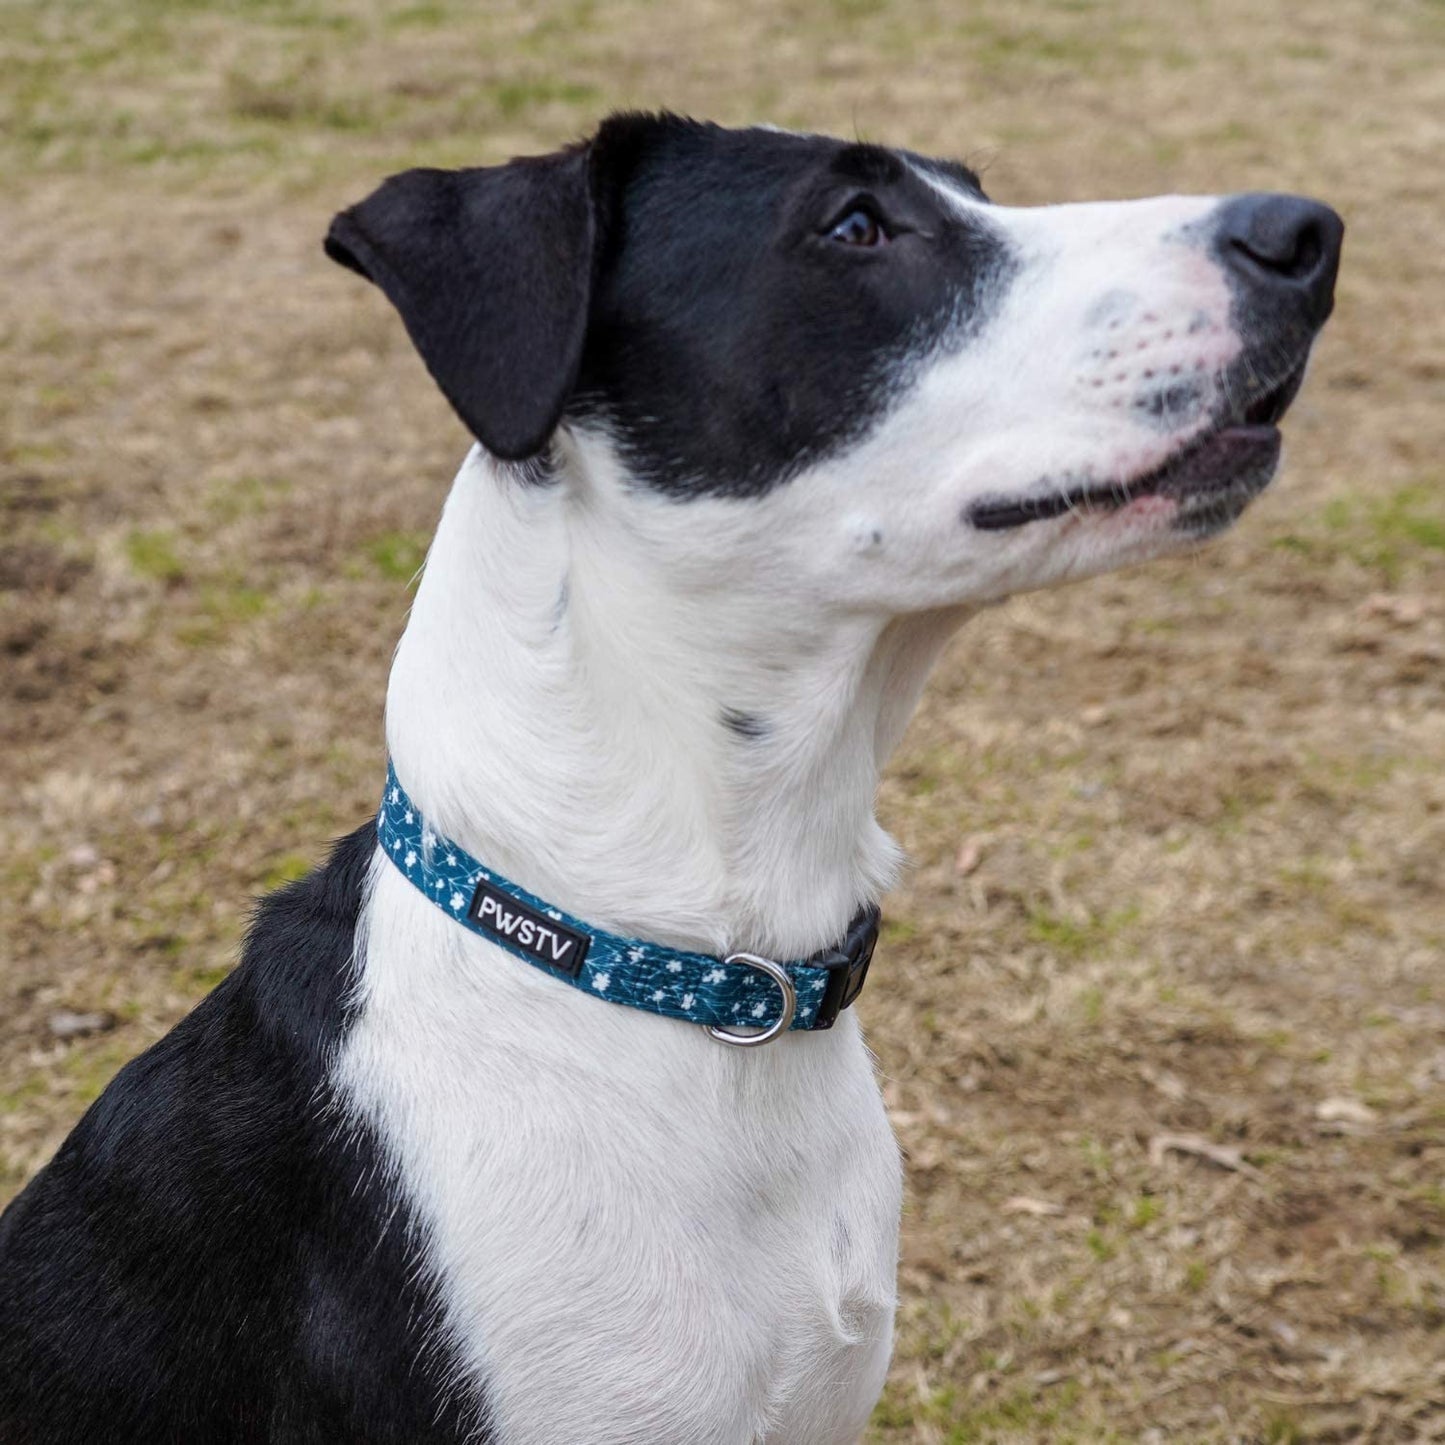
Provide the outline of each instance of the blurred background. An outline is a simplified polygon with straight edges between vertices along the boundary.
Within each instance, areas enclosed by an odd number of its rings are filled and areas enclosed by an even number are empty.
[[[304,871],[372,808],[383,772],[380,701],[413,576],[466,439],[380,296],[322,258],[329,216],[401,167],[491,162],[569,141],[621,104],[835,132],[966,158],[1005,204],[1185,191],[1300,190],[1328,199],[1349,222],[1339,305],[1286,430],[1285,470],[1235,533],[1200,556],[1016,601],[970,625],[954,645],[884,786],[880,811],[913,856],[861,1007],[908,1160],[899,1345],[875,1441],[1412,1441],[1445,1438],[1445,338],[1445,9],[1438,0],[1341,0],[1296,7],[1245,0],[845,0],[380,4],[380,0],[7,0],[0,12],[0,738],[0,1203],[41,1164],[121,1062],[159,1036],[229,970],[254,895]]]

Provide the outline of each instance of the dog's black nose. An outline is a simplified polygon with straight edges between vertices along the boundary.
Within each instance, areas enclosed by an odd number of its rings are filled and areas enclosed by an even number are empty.
[[[1316,328],[1326,320],[1332,309],[1344,229],[1343,221],[1333,209],[1316,201],[1292,195],[1261,193],[1240,195],[1224,203],[1218,216],[1217,242],[1226,267],[1245,286],[1245,294],[1263,301],[1292,299],[1304,308]]]

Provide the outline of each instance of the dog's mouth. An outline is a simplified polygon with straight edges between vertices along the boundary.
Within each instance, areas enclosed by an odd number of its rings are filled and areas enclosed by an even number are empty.
[[[1176,501],[1175,528],[1203,536],[1228,526],[1271,481],[1278,463],[1281,441],[1277,425],[1299,389],[1305,369],[1303,360],[1283,380],[1254,399],[1233,418],[1193,438],[1157,466],[1131,479],[1101,483],[1091,480],[1067,484],[1035,495],[977,502],[966,512],[967,520],[978,530],[1001,531],[1070,514],[1115,512],[1140,499],[1154,495]]]

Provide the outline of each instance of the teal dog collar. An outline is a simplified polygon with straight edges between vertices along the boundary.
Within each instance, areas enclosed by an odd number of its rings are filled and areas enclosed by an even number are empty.
[[[859,911],[840,946],[785,965],[751,954],[735,953],[724,958],[685,951],[596,929],[550,905],[480,863],[464,849],[431,830],[389,766],[386,790],[377,821],[378,839],[388,858],[433,904],[460,924],[555,978],[595,997],[704,1026],[723,1041],[748,1045],[767,1042],[787,1030],[822,1030],[830,1027],[862,990],[878,935],[879,909],[870,904]]]

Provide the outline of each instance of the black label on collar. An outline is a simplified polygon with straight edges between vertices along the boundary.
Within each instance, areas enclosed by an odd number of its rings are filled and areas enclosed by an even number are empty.
[[[548,968],[576,977],[585,959],[590,938],[531,908],[483,881],[477,887],[467,915],[486,933],[499,941],[516,949]]]

